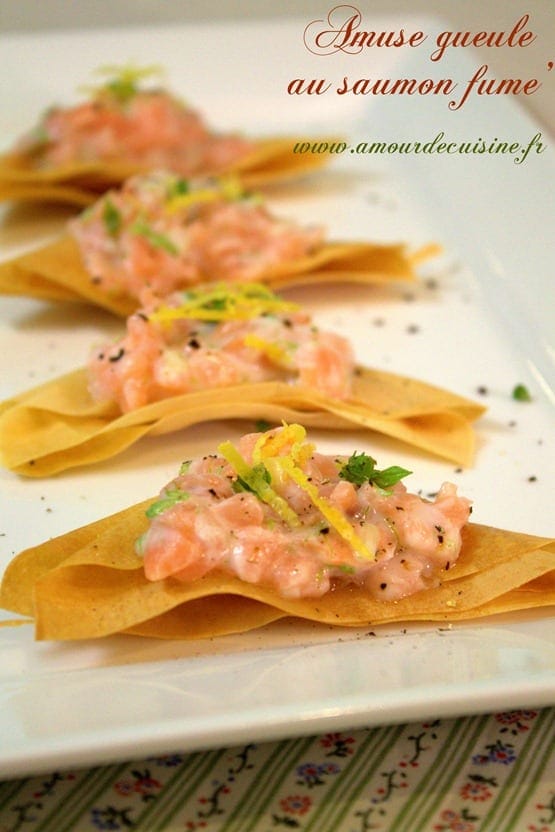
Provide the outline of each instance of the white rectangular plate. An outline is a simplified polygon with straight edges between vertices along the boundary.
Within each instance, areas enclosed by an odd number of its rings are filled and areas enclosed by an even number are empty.
[[[314,313],[316,321],[352,337],[360,362],[427,380],[483,401],[489,410],[479,425],[476,465],[463,471],[375,435],[322,433],[314,437],[324,450],[368,450],[384,465],[400,463],[414,471],[410,488],[428,493],[450,478],[473,500],[475,521],[542,535],[551,534],[554,490],[551,332],[553,317],[550,183],[555,179],[551,148],[517,166],[509,156],[341,155],[325,172],[304,182],[273,189],[270,207],[306,222],[325,222],[331,238],[404,240],[414,248],[433,240],[443,244],[444,255],[423,267],[421,284],[411,288],[338,287],[290,292]],[[429,626],[341,631],[304,624],[282,623],[251,634],[198,643],[164,642],[122,637],[77,644],[35,644],[29,626],[0,629],[0,777],[127,758],[175,749],[186,750],[350,727],[553,703],[555,686],[554,619],[546,613],[510,616],[445,628]],[[395,77],[430,77],[427,51],[323,57],[311,56],[301,41],[306,19],[281,22],[89,31],[1,37],[2,148],[33,124],[45,105],[72,100],[97,66],[129,61],[166,66],[169,86],[199,107],[214,126],[257,133],[341,132],[351,140],[430,141],[441,130],[454,140],[504,139],[526,143],[539,129],[509,100],[472,101],[454,114],[442,99],[425,97],[287,96],[286,85],[292,78]],[[173,476],[181,459],[211,450],[223,436],[237,436],[249,426],[222,422],[143,442],[108,463],[48,480],[26,481],[0,471],[2,568],[22,549],[144,499]],[[0,308],[1,397],[6,397],[83,363],[92,342],[116,335],[121,325],[103,312],[81,308],[62,309],[24,299],[1,299]],[[0,234],[0,256],[7,257],[60,231],[68,211],[20,207],[4,213]],[[450,55],[449,76],[466,79],[474,68],[467,55]],[[517,403],[511,396],[515,384],[524,383],[533,395],[532,403]],[[438,33],[439,21],[414,20],[407,25]],[[395,27],[400,22],[379,17],[372,26]]]

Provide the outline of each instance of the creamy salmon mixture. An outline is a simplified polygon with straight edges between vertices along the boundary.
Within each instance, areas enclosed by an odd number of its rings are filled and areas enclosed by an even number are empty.
[[[156,296],[161,297],[175,290],[208,281],[236,282],[258,280],[271,268],[304,257],[321,245],[325,233],[321,227],[302,227],[292,221],[274,216],[259,198],[245,194],[236,181],[189,181],[171,173],[159,171],[129,179],[120,190],[112,190],[68,225],[79,246],[84,264],[93,281],[108,293],[126,294],[144,303]]]
[[[96,401],[115,401],[123,413],[155,401],[184,393],[218,387],[275,380],[301,384],[333,398],[346,399],[350,394],[354,370],[353,350],[346,339],[334,333],[320,330],[296,304],[286,302],[260,284],[244,284],[236,287],[218,286],[174,294],[164,303],[142,309],[128,318],[125,337],[94,350],[88,364],[90,392]]]
[[[214,133],[205,123],[200,114],[166,91],[158,88],[141,89],[140,82],[153,70],[118,69],[108,68],[109,80],[103,85],[93,90],[90,99],[72,107],[53,107],[46,111],[38,126],[20,141],[16,150],[34,158],[36,164],[44,168],[58,167],[75,163],[122,161],[146,169],[163,166],[188,176],[203,172],[218,173],[253,149],[253,142],[236,135]]]
[[[147,512],[151,522],[147,531],[137,542],[137,552],[143,557],[146,579],[156,581],[171,578],[190,583],[216,569],[250,583],[268,586],[286,598],[319,597],[339,582],[361,586],[373,597],[391,602],[439,584],[441,571],[451,569],[461,550],[461,531],[471,512],[469,499],[458,496],[454,484],[444,483],[432,501],[408,492],[400,480],[411,472],[395,466],[379,471],[370,455],[354,453],[351,457],[321,454],[306,439],[301,425],[288,425],[268,432],[244,435],[236,445],[224,441],[217,453],[184,463],[178,476],[166,486]]]

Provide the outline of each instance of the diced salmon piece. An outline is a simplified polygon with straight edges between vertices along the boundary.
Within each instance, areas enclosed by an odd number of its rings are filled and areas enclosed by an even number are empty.
[[[140,544],[148,580],[174,579],[191,582],[217,568],[247,582],[271,587],[286,598],[320,597],[337,582],[361,584],[371,596],[390,602],[438,584],[440,571],[454,565],[461,548],[461,530],[469,518],[470,501],[457,495],[455,486],[445,482],[433,501],[410,493],[400,481],[387,490],[367,482],[360,484],[344,478],[346,457],[320,454],[311,446],[303,446],[307,452],[299,453],[299,426],[285,426],[263,434],[246,434],[236,446],[245,466],[264,465],[267,459],[266,477],[242,481],[227,458],[216,454],[193,462],[161,495],[177,494],[177,503],[157,512]],[[309,476],[310,488],[304,488],[287,476],[292,464]],[[353,547],[353,534],[368,547],[368,557]],[[285,462],[280,476],[272,462]],[[285,514],[276,500],[285,501],[290,509]],[[271,455],[264,458],[264,446]]]
[[[259,198],[248,198],[240,189],[204,180],[187,182],[173,172],[157,171],[127,180],[120,189],[110,191],[69,224],[69,230],[78,243],[85,267],[104,291],[125,294],[144,304],[177,290],[205,282],[244,282],[262,279],[269,270],[302,259],[323,244],[324,230],[317,226],[305,226],[273,215]]]
[[[112,344],[94,348],[88,363],[90,392],[96,401],[115,401],[123,413],[153,402],[183,393],[235,385],[277,380],[309,386],[323,395],[343,400],[349,396],[354,372],[354,356],[348,340],[333,333],[319,330],[304,312],[280,312],[273,299],[279,304],[279,299],[268,291],[270,315],[262,307],[245,320],[241,315],[213,321],[183,317],[169,323],[156,317],[161,305],[141,310],[128,318],[126,335]],[[164,308],[170,311],[179,308],[182,295],[169,297]]]

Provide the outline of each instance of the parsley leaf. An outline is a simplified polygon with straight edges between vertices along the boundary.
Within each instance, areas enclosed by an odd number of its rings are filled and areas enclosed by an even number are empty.
[[[394,466],[381,470],[376,469],[376,460],[370,456],[363,452],[359,453],[355,451],[339,471],[339,477],[360,486],[367,482],[385,490],[390,488],[402,479],[412,473],[412,472],[398,466]]]
[[[373,476],[370,481],[373,484],[384,490],[389,489],[405,477],[411,474],[412,472],[399,466],[391,466],[380,471],[375,471]]]

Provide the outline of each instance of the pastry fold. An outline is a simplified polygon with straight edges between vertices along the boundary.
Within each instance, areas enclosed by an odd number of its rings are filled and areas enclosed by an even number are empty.
[[[443,573],[441,585],[394,602],[373,600],[362,588],[354,585],[337,586],[320,598],[286,599],[271,589],[216,572],[188,584],[172,578],[154,582],[145,579],[142,560],[135,554],[134,543],[149,524],[145,512],[150,500],[21,552],[8,566],[0,590],[0,607],[34,619],[37,640],[60,640],[96,638],[120,632],[152,637],[178,639],[207,638],[251,630],[287,616],[329,625],[356,627],[419,621],[452,622],[517,611],[545,608],[555,603],[555,540],[470,523],[463,530],[463,547],[455,567]]]
[[[87,371],[82,368],[0,403],[0,455],[4,466],[19,474],[31,477],[44,477],[78,466],[90,465],[118,454],[144,436],[170,433],[208,420],[231,419],[262,420],[274,423],[299,421],[310,427],[339,430],[366,429],[375,431],[442,458],[464,465],[472,463],[475,447],[475,436],[472,423],[482,415],[485,409],[473,401],[419,380],[359,366],[355,371],[352,394],[348,400],[335,400],[299,385],[275,381],[228,386],[184,394],[155,402],[122,415],[115,404],[95,403],[88,390]]]
[[[0,156],[0,201],[41,201],[65,203],[83,207],[89,205],[108,189],[118,186],[129,177],[146,171],[140,167],[122,161],[109,161],[77,162],[54,168],[38,168],[31,157],[15,151]],[[303,139],[287,137],[262,138],[255,141],[253,149],[224,170],[206,170],[196,172],[198,176],[237,174],[247,188],[257,188],[277,182],[303,176],[324,166],[332,157],[327,153],[295,153],[293,147]],[[333,143],[334,139],[316,140],[312,138],[305,140],[311,143]]]
[[[127,316],[137,308],[138,301],[126,294],[110,295],[98,288],[85,268],[78,245],[71,236],[65,235],[51,243],[0,264],[0,294],[24,296],[55,301],[84,301],[103,308],[120,316]],[[320,284],[343,282],[377,284],[392,281],[410,281],[415,279],[414,267],[419,258],[435,252],[434,246],[413,256],[409,255],[402,244],[388,245],[352,242],[328,242],[308,256],[281,264],[261,276],[259,280],[274,289],[297,285]]]

